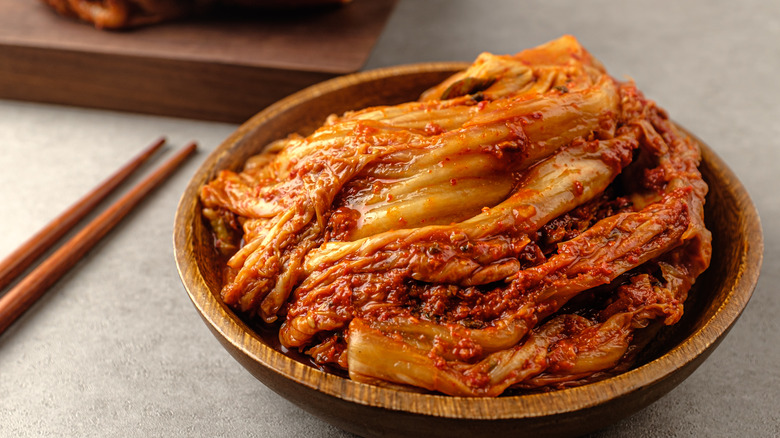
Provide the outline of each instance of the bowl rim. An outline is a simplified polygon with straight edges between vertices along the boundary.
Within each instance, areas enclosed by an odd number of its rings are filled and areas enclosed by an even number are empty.
[[[456,71],[469,64],[461,62],[437,62],[386,67],[342,76],[316,84],[293,94],[271,105],[245,122],[206,158],[191,181],[180,199],[174,221],[174,252],[179,275],[191,300],[205,321],[235,348],[266,368],[299,384],[349,402],[397,411],[440,417],[477,420],[518,419],[564,414],[597,406],[668,378],[676,370],[688,364],[707,351],[725,335],[737,320],[749,301],[757,282],[763,257],[763,235],[757,210],[744,187],[735,175],[707,145],[687,131],[701,146],[703,159],[722,179],[734,183],[726,186],[740,202],[736,207],[744,215],[739,229],[753,237],[740,254],[739,270],[722,304],[699,328],[662,356],[638,367],[612,377],[582,386],[541,393],[495,397],[466,397],[408,392],[361,383],[302,364],[265,344],[261,338],[211,292],[197,267],[187,256],[193,249],[193,229],[187,222],[197,204],[198,190],[221,157],[228,153],[241,139],[266,122],[290,108],[338,89],[363,82],[398,75],[432,72]]]

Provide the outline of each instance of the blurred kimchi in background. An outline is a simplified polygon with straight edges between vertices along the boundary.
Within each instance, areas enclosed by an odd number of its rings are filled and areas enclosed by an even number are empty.
[[[191,0],[42,0],[63,15],[77,18],[92,23],[98,28],[114,29],[127,28],[152,24],[175,19],[194,14],[205,14],[211,12],[220,7],[229,7],[254,8],[260,10],[290,10],[334,6],[349,2],[348,0]]]

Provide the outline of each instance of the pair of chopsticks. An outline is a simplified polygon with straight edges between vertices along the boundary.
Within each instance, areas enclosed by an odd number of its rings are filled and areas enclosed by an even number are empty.
[[[134,187],[54,252],[0,298],[0,335],[72,267],[149,193],[173,173],[184,160],[197,149],[196,142],[191,142]],[[0,290],[6,287],[91,211],[159,149],[165,144],[165,138],[160,138],[61,214],[0,262]]]

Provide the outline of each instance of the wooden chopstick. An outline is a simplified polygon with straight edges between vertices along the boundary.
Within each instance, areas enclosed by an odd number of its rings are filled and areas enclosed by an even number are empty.
[[[9,284],[36,260],[48,249],[90,212],[109,194],[124,181],[153,154],[165,144],[165,138],[160,138],[142,151],[129,162],[54,219],[0,262],[0,291]]]
[[[155,171],[83,228],[4,295],[0,299],[0,335],[4,331],[74,265],[150,192],[163,181],[196,149],[197,145],[193,142],[178,152]]]

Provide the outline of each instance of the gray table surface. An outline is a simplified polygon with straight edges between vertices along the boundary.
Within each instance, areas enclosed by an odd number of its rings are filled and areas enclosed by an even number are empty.
[[[259,383],[224,351],[196,314],[178,278],[173,258],[172,223],[177,201],[191,175],[214,147],[237,127],[232,125],[0,100],[0,256],[5,255],[157,136],[165,133],[173,146],[165,154],[193,138],[201,144],[200,152],[135,211],[0,338],[0,436],[350,436],[297,408]],[[780,3],[772,0],[618,2],[401,0],[365,67],[372,68],[405,63],[446,60],[471,60],[480,52],[512,53],[568,33],[573,34],[618,77],[631,76],[648,96],[667,109],[673,118],[703,139],[727,162],[747,187],[762,216],[766,249],[761,277],[747,310],[717,350],[692,376],[658,402],[593,436],[604,437],[709,436],[780,436],[780,336],[780,297],[775,288],[780,279],[780,177],[780,75]]]

